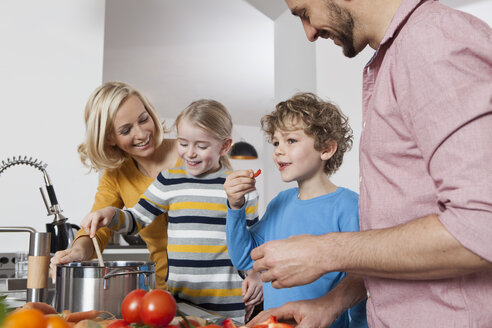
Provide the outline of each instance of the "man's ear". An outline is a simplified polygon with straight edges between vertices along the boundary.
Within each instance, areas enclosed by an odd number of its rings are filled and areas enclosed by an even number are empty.
[[[337,145],[336,141],[332,140],[328,141],[326,146],[321,152],[321,159],[324,160],[328,160],[333,156],[337,149]]]
[[[220,152],[220,156],[222,156],[226,155],[229,151],[232,145],[232,140],[233,139],[229,138],[224,141]]]

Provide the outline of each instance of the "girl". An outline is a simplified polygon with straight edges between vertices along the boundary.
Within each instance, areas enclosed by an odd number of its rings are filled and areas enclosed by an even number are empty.
[[[228,254],[225,231],[227,208],[226,203],[227,199],[223,185],[231,167],[227,155],[231,144],[232,120],[226,108],[215,100],[200,100],[192,103],[178,116],[175,123],[178,137],[178,155],[184,165],[161,172],[134,208],[122,211],[111,206],[87,215],[80,225],[93,236],[99,227],[106,226],[123,233],[132,234],[137,232],[147,225],[152,223],[155,217],[167,212],[169,217],[168,234],[168,275],[167,282],[168,290],[178,298],[186,300],[240,322],[244,322],[245,308],[241,294],[241,278],[231,262]],[[257,222],[257,193],[247,194],[246,211],[246,219],[249,225]],[[255,275],[258,285],[250,286],[246,300],[261,301],[259,276]]]
[[[104,208],[108,206],[123,207],[133,207],[161,170],[174,167],[178,164],[177,143],[175,139],[163,139],[163,133],[167,132],[160,121],[155,109],[140,92],[129,85],[121,82],[107,82],[97,88],[90,97],[85,108],[85,115],[86,136],[85,141],[77,148],[82,162],[89,170],[102,171],[92,211]],[[156,263],[156,287],[164,289],[167,272],[167,214],[162,214],[145,229],[141,230],[139,234],[146,243],[149,250],[151,260]],[[88,260],[95,256],[94,246],[82,228],[70,248],[55,253],[51,260],[51,278],[56,279],[56,265]],[[113,234],[109,228],[99,229],[96,235],[99,244],[104,249]]]

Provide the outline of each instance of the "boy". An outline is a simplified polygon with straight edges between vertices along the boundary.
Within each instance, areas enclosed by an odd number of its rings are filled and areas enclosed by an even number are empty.
[[[293,235],[306,234],[319,235],[331,232],[348,231],[358,231],[358,194],[343,187],[338,187],[330,181],[330,177],[341,165],[344,153],[352,147],[352,131],[348,124],[348,120],[338,108],[310,93],[298,93],[288,100],[278,104],[275,111],[261,119],[262,128],[273,145],[273,159],[280,172],[282,180],[286,182],[296,181],[299,186],[281,192],[270,202],[262,219],[248,229],[246,223],[245,194],[255,189],[255,181],[251,170],[236,171],[228,176],[224,185],[228,200],[228,210],[226,224],[226,232],[229,255],[234,265],[240,270],[251,269],[253,264],[250,254],[251,250],[268,241],[288,238]],[[341,272],[332,272],[309,284],[292,288],[276,289],[269,283],[264,283],[263,293],[265,309],[281,306],[286,302],[321,297],[334,287],[346,275]],[[350,326],[367,327],[365,315],[365,301],[351,309],[350,315],[352,319]],[[348,327],[350,319],[347,311],[340,316],[331,327]]]

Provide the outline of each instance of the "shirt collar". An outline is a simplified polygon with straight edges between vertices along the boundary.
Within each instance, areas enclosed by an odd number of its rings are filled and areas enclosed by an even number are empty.
[[[404,24],[406,20],[417,7],[423,2],[428,0],[404,0],[396,12],[381,42],[380,46],[384,44],[394,37],[395,34],[399,29]]]

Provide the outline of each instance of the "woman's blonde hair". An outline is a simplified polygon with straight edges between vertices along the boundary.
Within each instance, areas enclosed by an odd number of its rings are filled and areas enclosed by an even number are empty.
[[[182,120],[186,119],[209,133],[215,138],[220,141],[223,142],[231,138],[233,125],[231,116],[226,108],[218,101],[206,99],[201,99],[191,103],[190,105],[179,114],[175,121],[176,128]],[[232,168],[227,154],[220,157],[219,163],[231,170]]]
[[[115,169],[120,167],[125,160],[129,158],[129,155],[118,147],[109,145],[107,141],[114,129],[114,120],[117,112],[122,103],[132,95],[138,97],[153,120],[156,132],[154,139],[156,148],[160,145],[162,141],[164,132],[167,132],[164,127],[164,122],[160,123],[156,110],[140,92],[129,85],[122,82],[113,81],[105,83],[96,89],[90,97],[86,105],[84,114],[86,129],[85,141],[79,145],[78,150],[82,163],[91,170],[97,171],[107,169]]]

